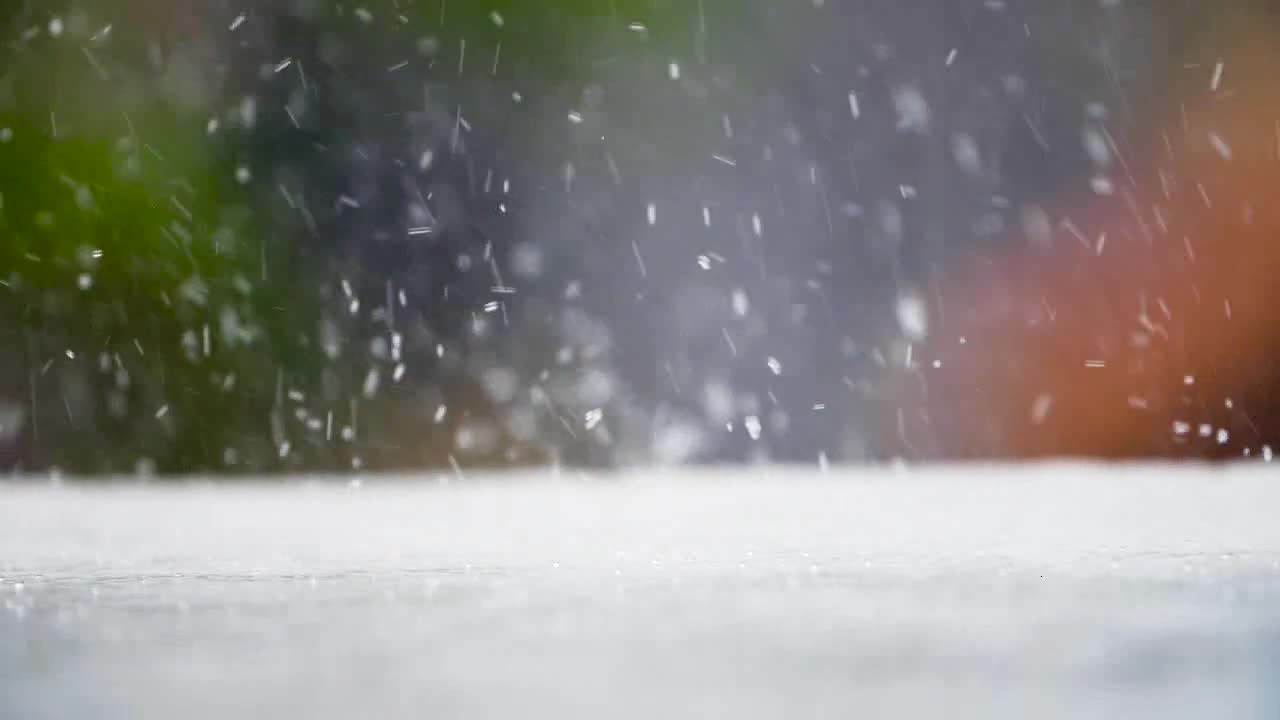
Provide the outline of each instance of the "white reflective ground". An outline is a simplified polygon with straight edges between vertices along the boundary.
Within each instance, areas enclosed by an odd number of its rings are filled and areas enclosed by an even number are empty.
[[[440,486],[434,479],[366,479],[359,489],[340,484],[138,486],[0,485],[0,718],[440,718],[713,718],[874,717],[907,718],[1280,718],[1280,475],[1263,466],[1226,471],[1145,467],[1034,466],[916,471],[755,470],[750,475],[657,471],[587,482],[526,475]]]

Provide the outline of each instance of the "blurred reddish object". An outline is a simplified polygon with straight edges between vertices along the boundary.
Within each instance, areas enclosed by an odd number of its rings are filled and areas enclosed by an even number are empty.
[[[1053,242],[1019,244],[1021,249],[1004,256],[951,258],[935,300],[938,310],[927,352],[949,364],[926,378],[922,417],[947,442],[943,455],[1056,455],[1236,457],[1260,453],[1280,428],[1280,319],[1275,312],[1280,271],[1280,87],[1269,74],[1280,65],[1280,47],[1266,31],[1240,34],[1230,54],[1205,67],[1181,69],[1204,84],[1175,98],[1153,115],[1168,120],[1132,136],[1142,143],[1113,155],[1111,166],[1084,191],[1048,209]]]

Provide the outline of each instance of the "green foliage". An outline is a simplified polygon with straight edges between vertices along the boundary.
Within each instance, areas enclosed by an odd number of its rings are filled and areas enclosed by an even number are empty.
[[[234,183],[234,169],[216,156],[199,119],[156,102],[129,112],[66,116],[71,123],[55,130],[56,116],[37,124],[43,99],[34,89],[18,94],[9,114],[0,116],[4,141],[0,146],[0,362],[8,371],[0,396],[27,404],[28,462],[87,472],[128,472],[141,465],[163,471],[269,468],[277,456],[270,420],[277,411],[277,367],[303,376],[316,366],[304,346],[317,310],[296,282],[288,249],[271,247],[254,222],[249,198]],[[106,131],[117,117],[117,133]]]

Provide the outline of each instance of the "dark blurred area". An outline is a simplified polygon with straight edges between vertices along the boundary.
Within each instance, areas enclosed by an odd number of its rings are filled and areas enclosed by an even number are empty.
[[[640,0],[273,2],[102,0],[8,3],[0,13],[0,468],[92,474],[346,471],[531,465],[612,466],[698,462],[838,462],[1006,459],[1059,456],[1269,459],[1280,432],[1280,332],[1269,306],[1280,220],[1270,201],[1280,175],[1280,94],[1270,81],[1280,18],[1273,2],[978,0]]]

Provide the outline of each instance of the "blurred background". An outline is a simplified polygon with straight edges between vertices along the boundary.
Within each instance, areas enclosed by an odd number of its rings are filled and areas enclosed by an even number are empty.
[[[0,10],[0,469],[95,474],[251,473],[550,465],[597,466],[737,462],[939,461],[1057,456],[1270,459],[1280,432],[1280,324],[1270,311],[1279,255],[1280,89],[1271,81],[1280,13],[1262,0],[470,0],[10,0]]]

